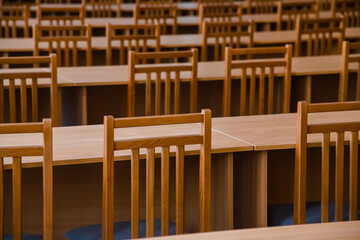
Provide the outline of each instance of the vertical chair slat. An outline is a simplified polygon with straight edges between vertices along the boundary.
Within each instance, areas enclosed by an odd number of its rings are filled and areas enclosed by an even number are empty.
[[[4,158],[0,157],[0,239],[3,240],[4,232],[4,174],[3,176],[4,172],[3,159]]]
[[[307,147],[307,117],[307,106],[306,102],[298,102],[298,106],[296,130],[296,141],[295,164],[294,189],[294,224],[305,224],[306,190],[306,183]]]
[[[21,188],[21,158],[19,157],[13,157],[13,166],[12,164],[13,170],[13,239],[16,240],[21,240],[22,230],[22,219],[21,214],[22,210],[21,201],[22,203]]]
[[[241,86],[240,101],[240,115],[246,115],[246,103],[247,97],[246,99],[247,87],[247,73],[246,75],[247,70],[246,68],[242,68]],[[229,100],[231,100],[230,98]]]
[[[44,150],[43,173],[43,202],[44,206],[43,221],[43,232],[44,239],[52,239],[53,237],[53,178],[53,165],[52,167],[53,162],[52,137],[52,130],[51,119],[43,119],[44,127]]]
[[[21,79],[20,82],[20,90],[21,100],[20,98],[21,104],[21,122],[27,122],[27,98],[26,79]]]
[[[168,235],[169,233],[169,208],[170,210],[169,201],[169,180],[170,182],[169,175],[169,147],[162,147],[161,156],[161,234],[164,235]]]
[[[158,72],[156,74],[155,92],[155,115],[160,115],[161,113],[161,74],[162,73]]]
[[[146,81],[145,104],[145,114],[148,115],[146,116],[151,115],[151,73],[147,73],[146,76]]]
[[[329,133],[325,133],[323,134],[322,147],[322,157],[321,178],[321,222],[328,222],[329,220],[329,155],[330,139],[330,135]]]
[[[184,214],[184,146],[177,146],[176,153],[176,234],[183,234],[184,232],[183,226]]]
[[[69,42],[67,41],[64,42],[65,46],[64,53],[65,62],[65,66],[70,66],[70,61],[69,46]]]
[[[154,235],[154,190],[155,168],[155,149],[153,148],[148,148],[147,150],[146,165],[146,237],[153,237]]]
[[[171,85],[170,72],[166,72],[165,87],[165,97],[164,101],[165,103],[164,110],[164,114],[170,114],[170,104],[171,98],[170,100],[171,92]]]
[[[103,223],[102,227],[103,239],[108,239],[112,237],[114,232],[113,226],[114,218],[114,158],[114,130],[113,132],[114,124],[114,120],[112,116],[104,116],[104,148],[103,171],[103,193],[102,198],[103,210]]]
[[[358,180],[357,182],[358,176],[358,132],[352,132],[350,142],[350,166],[349,183],[350,185],[349,190],[350,188],[349,195],[350,193],[349,200],[349,220],[357,220],[357,202],[358,190],[357,192],[358,186]]]
[[[268,106],[267,110],[268,114],[272,114],[273,112],[273,105],[274,87],[274,67],[270,67],[269,69],[268,86]]]
[[[3,86],[4,82],[3,79],[0,79],[0,123],[4,123],[5,121],[4,104],[4,84]]]
[[[261,70],[259,81],[259,114],[264,114],[265,96],[265,68],[261,68],[260,70]]]
[[[132,153],[131,160],[131,204],[131,238],[138,238],[139,236],[139,151],[137,148],[136,150],[132,150],[131,155]]]
[[[254,115],[255,113],[255,99],[256,81],[256,68],[254,67],[251,68],[250,86],[250,90],[249,105],[249,115]]]
[[[343,183],[344,161],[344,132],[339,132],[338,134],[337,132],[336,145],[336,153],[335,174],[335,221],[342,221],[343,219]]]
[[[32,95],[32,120],[33,122],[37,122],[38,120],[38,85],[37,78],[32,78],[32,83],[31,87]],[[53,104],[52,106],[54,106]],[[55,122],[55,119],[54,120]]]
[[[16,104],[15,87],[15,80],[13,79],[9,79],[9,93],[10,111],[10,122],[12,123],[16,122]]]
[[[177,114],[180,112],[180,71],[176,71],[175,73],[174,90],[174,113]]]

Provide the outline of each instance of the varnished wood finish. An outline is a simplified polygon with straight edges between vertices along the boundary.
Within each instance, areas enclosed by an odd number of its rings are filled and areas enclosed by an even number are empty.
[[[199,4],[199,33],[203,32],[202,31],[202,23],[204,20],[210,22],[224,22],[231,21],[234,19],[238,20],[236,21],[241,21],[242,17],[242,6],[239,4],[217,3],[219,4]]]
[[[136,52],[146,52],[150,49],[155,49],[155,51],[160,51],[160,24],[132,25],[113,25],[108,23],[106,27],[107,48],[106,49],[106,59],[107,65],[112,65],[112,50],[114,49],[119,50],[119,61],[120,65],[127,64],[127,54],[129,50],[133,50]],[[155,42],[155,46],[148,43],[153,40]],[[116,43],[117,47],[114,47],[114,43]]]
[[[212,240],[216,240],[220,239],[225,240],[246,240],[250,239],[257,240],[269,239],[286,240],[292,239],[293,240],[303,240],[301,239],[316,240],[324,239],[333,240],[342,239],[355,240],[359,239],[360,233],[360,221],[353,221],[351,222],[346,222],[328,223],[300,225],[275,227],[261,228],[244,229],[229,231],[220,231],[198,234],[188,234],[176,236],[172,236],[172,239],[177,240],[188,240],[193,239]],[[166,237],[161,237],[159,238],[152,238],[155,239],[166,239]]]
[[[159,23],[161,26],[161,33],[166,35],[167,31],[166,27],[170,25],[172,29],[171,33],[176,35],[177,31],[177,5],[136,5],[134,11],[134,18],[135,24],[155,24]]]
[[[33,57],[8,57],[0,58],[0,64],[8,64],[12,66],[24,64],[32,64],[33,68],[9,69],[3,69],[0,73],[0,124],[5,122],[4,102],[5,104],[4,93],[5,81],[8,80],[9,84],[9,122],[14,123],[17,121],[16,106],[16,96],[15,81],[20,80],[20,96],[21,122],[29,122],[27,110],[28,106],[26,81],[30,79],[31,81],[31,122],[38,122],[38,110],[39,106],[38,99],[38,80],[45,78],[50,79],[50,99],[51,117],[55,126],[61,125],[61,114],[59,110],[58,95],[57,70],[57,61],[55,53],[49,56]],[[44,64],[49,65],[49,69],[44,70]],[[40,69],[39,64],[43,64],[42,65]]]
[[[40,51],[45,50],[42,48],[40,48],[40,44],[44,42],[47,44],[46,50],[50,53],[56,52],[57,56],[57,60],[58,66],[62,66],[62,59],[65,66],[78,66],[78,43],[85,43],[86,47],[85,49],[86,53],[86,65],[88,66],[92,65],[92,51],[91,36],[92,30],[90,25],[59,26],[43,26],[33,25],[33,34],[34,48],[33,53],[36,57],[40,55]],[[72,60],[70,57],[70,51],[72,54]]]
[[[218,61],[224,59],[225,51],[226,46],[237,48],[239,48],[244,45],[248,47],[252,47],[253,43],[254,25],[252,21],[234,22],[211,22],[203,21],[202,26],[202,50],[201,61],[208,61],[208,48],[210,44],[209,41],[215,41],[215,44],[211,44],[211,46],[214,46],[214,56],[212,60]],[[243,40],[246,39],[246,41]]]
[[[344,20],[341,16],[340,18],[332,18],[310,19],[304,19],[298,18],[296,21],[296,27],[297,35],[295,43],[295,52],[294,56],[298,57],[299,56],[303,55],[303,51],[306,56],[317,55],[322,55],[341,54],[341,45],[344,38]],[[301,47],[304,37],[306,37],[306,46],[305,50]],[[334,44],[338,47],[334,49]]]
[[[24,23],[21,25],[21,29],[23,29],[23,37],[29,37],[29,28],[28,24],[29,18],[29,14],[30,14],[28,6],[1,6],[0,4],[0,35],[1,37],[10,38],[10,37],[14,38],[18,37],[17,32],[19,22]]]
[[[80,5],[72,6],[71,4],[65,5],[61,7],[57,6],[51,6],[51,3],[46,5],[38,5],[36,14],[37,18],[37,24],[41,26],[44,25],[52,25],[56,26],[60,25],[62,26],[80,24],[84,24],[85,18],[85,5]]]
[[[286,30],[295,29],[295,25],[297,18],[306,19],[317,19],[319,16],[319,2],[316,0],[303,1],[299,0],[297,1],[279,1],[277,9],[277,30],[288,29]],[[284,24],[286,25],[284,29]]]
[[[121,5],[122,1],[120,0],[88,0],[88,1],[85,6],[91,6],[90,15],[91,17],[106,18],[106,17],[110,18],[115,16],[116,17],[121,17]]]
[[[349,182],[352,184],[349,197],[350,207],[349,212],[352,219],[357,219],[357,190],[355,188],[358,177],[357,169],[358,159],[358,151],[353,148],[358,145],[358,133],[360,130],[360,121],[350,122],[340,122],[332,123],[330,118],[326,123],[316,124],[308,124],[308,113],[323,112],[360,110],[360,102],[327,103],[319,104],[308,104],[305,102],[299,102],[298,105],[296,149],[295,160],[294,199],[294,224],[304,224],[306,218],[305,214],[306,210],[306,180],[307,150],[307,142],[308,134],[315,133],[323,133],[322,154],[322,176],[321,201],[322,207],[321,218],[324,222],[328,221],[328,208],[326,208],[329,204],[329,173],[327,172],[329,167],[329,136],[331,132],[336,132],[336,147],[335,180],[335,221],[342,221],[343,219],[344,166],[344,132],[351,132],[350,173],[350,177]]]
[[[173,111],[176,114],[180,112],[180,83],[183,79],[182,74],[190,71],[190,101],[189,112],[196,112],[197,108],[197,60],[198,58],[197,49],[193,49],[189,51],[162,52],[146,53],[137,53],[130,50],[129,57],[129,65],[128,100],[128,116],[135,116],[135,95],[136,75],[146,75],[145,106],[145,115],[151,115],[155,113],[155,115],[166,114],[170,114],[171,110],[170,104],[172,100],[174,104]],[[163,60],[185,59],[188,59],[186,63],[159,63]],[[155,83],[155,111],[152,111],[152,93],[151,89],[154,81]],[[164,83],[165,91],[164,101],[162,99],[162,83]],[[174,91],[173,97],[171,97],[171,83],[174,83],[173,91]],[[161,103],[164,103],[164,110],[162,111]],[[152,64],[147,64],[149,60],[154,62]],[[136,64],[140,62],[144,64]]]
[[[348,97],[347,98],[348,92],[348,87],[349,69],[349,65],[352,64],[356,63],[357,67],[357,72],[356,95],[356,101],[360,101],[360,43],[351,43],[345,40],[342,44],[342,53],[341,62],[342,68],[340,73],[339,94],[339,101],[347,101]]]
[[[278,0],[246,0],[247,10],[247,14],[252,14],[250,13],[256,14],[276,13],[276,8]]]
[[[359,27],[360,25],[360,2],[356,0],[332,0],[331,5],[331,12],[333,17],[334,17],[340,14],[344,17],[345,21],[345,27]]]
[[[242,72],[241,77],[240,104],[240,115],[246,115],[263,114],[267,111],[268,115],[274,113],[274,93],[274,69],[280,67],[284,69],[282,98],[282,113],[288,113],[290,109],[291,69],[292,55],[292,45],[287,45],[284,47],[252,48],[243,48],[233,49],[229,47],[226,48],[225,57],[225,74],[223,98],[223,116],[231,116],[231,94],[232,90],[231,83],[233,78],[232,71],[234,69],[241,69]],[[261,54],[262,59],[248,60],[234,60],[241,55],[246,57]],[[259,94],[256,94],[256,80],[259,79]],[[250,78],[250,92],[247,91],[247,79]],[[275,58],[272,56],[276,55],[277,57],[280,53],[281,57]],[[258,108],[255,107],[257,101],[258,103]],[[254,98],[258,95],[258,101]],[[266,95],[266,84],[268,92]],[[267,101],[265,101],[265,97],[267,94]],[[266,60],[265,54],[268,58]],[[265,83],[266,79],[268,84]]]
[[[179,185],[176,190],[176,216],[177,233],[183,233],[183,190],[184,180],[183,173],[184,169],[183,164],[184,157],[183,150],[184,145],[193,144],[200,144],[199,187],[199,206],[200,212],[199,227],[199,231],[210,231],[210,206],[211,172],[211,110],[202,110],[202,113],[198,114],[177,115],[115,119],[111,116],[104,116],[104,128],[105,133],[104,146],[105,152],[104,156],[103,175],[103,239],[113,239],[114,203],[114,171],[113,167],[114,161],[114,151],[128,149],[132,149],[131,186],[132,184],[131,197],[132,201],[131,208],[131,224],[132,228],[131,232],[133,238],[139,236],[138,228],[139,212],[139,172],[138,165],[139,157],[138,153],[140,148],[147,148],[146,161],[146,237],[154,236],[154,203],[155,191],[154,187],[155,175],[155,147],[162,147],[161,160],[161,234],[168,235],[169,226],[169,147],[174,145],[177,146],[176,162],[176,180]],[[185,123],[201,123],[201,133],[184,136],[177,136],[169,135],[166,137],[155,137],[137,139],[123,140],[117,140],[116,132],[114,133],[116,128],[170,125],[179,126]],[[120,147],[118,147],[126,142],[128,147]],[[191,138],[197,139],[195,141],[186,141]],[[172,141],[167,141],[163,139],[175,139]]]
[[[13,239],[20,240],[22,237],[22,193],[22,157],[33,156],[31,149],[33,149],[38,155],[43,156],[42,167],[43,165],[43,233],[44,239],[52,239],[53,234],[52,225],[53,213],[52,215],[53,189],[52,160],[53,156],[52,151],[52,132],[51,119],[44,119],[42,123],[31,123],[9,124],[0,124],[0,134],[29,133],[43,133],[43,145],[39,146],[17,146],[10,147],[4,146],[0,148],[0,152],[1,166],[3,166],[3,157],[12,157],[12,177],[13,195],[12,199],[13,207],[13,226],[12,231]],[[3,194],[3,186],[4,182],[2,180],[1,185],[1,198],[0,205],[1,209],[4,207]],[[0,230],[1,240],[4,235],[3,228],[1,226]],[[3,227],[4,219],[0,221]],[[3,217],[3,212],[1,211],[1,217]],[[1,172],[1,177],[3,176],[3,172]]]

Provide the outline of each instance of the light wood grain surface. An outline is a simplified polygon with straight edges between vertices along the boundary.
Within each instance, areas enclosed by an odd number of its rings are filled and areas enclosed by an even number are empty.
[[[213,121],[213,129],[240,139],[254,146],[254,150],[258,151],[263,150],[270,150],[295,148],[296,138],[296,114],[274,114],[272,115],[244,116],[240,117],[214,118]],[[341,122],[349,122],[360,121],[360,111],[350,111],[346,112],[315,113],[309,114],[309,123]],[[321,146],[322,137],[321,134],[313,134],[308,136],[308,145],[312,147]],[[335,142],[335,135],[331,135],[331,140],[332,146]],[[346,135],[347,143],[351,136]]]
[[[227,231],[222,231],[206,233],[187,234],[168,237],[161,237],[155,239],[191,239],[208,240],[212,239],[233,240],[243,240],[247,239],[258,240],[262,239],[275,240],[286,240],[290,239],[295,240],[305,239],[310,240],[318,240],[323,239],[332,240],[336,240],[340,239],[345,240],[356,240],[360,238],[360,221],[353,221],[349,222],[340,222],[332,223],[310,224],[276,227],[260,228],[239,230]]]
[[[296,31],[292,30],[287,31],[274,31],[254,32],[254,44],[257,45],[280,44],[289,43],[294,43],[296,39]],[[201,47],[202,43],[202,34],[179,34],[177,35],[162,35],[160,39],[160,44],[163,48],[186,47]],[[34,44],[32,38],[0,38],[0,52],[32,52]],[[106,50],[106,37],[92,37],[92,50]],[[345,39],[360,39],[360,27],[354,27],[352,28],[346,28],[345,33]],[[78,47],[80,49],[84,49],[87,47],[83,44],[79,42]],[[45,43],[40,44],[40,49],[44,49],[47,47]],[[111,43],[114,47],[119,45],[119,42],[115,41]],[[155,42],[149,41],[149,46],[155,46]],[[215,40],[210,38],[209,44],[213,44]],[[119,24],[117,21],[108,21],[114,24]],[[102,19],[104,25],[108,22],[104,19]],[[249,40],[245,38],[245,43]]]

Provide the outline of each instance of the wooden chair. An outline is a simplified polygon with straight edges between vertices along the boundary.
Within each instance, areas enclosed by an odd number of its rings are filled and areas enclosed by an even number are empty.
[[[86,0],[36,0],[36,5],[45,4],[80,4],[84,5]]]
[[[331,8],[331,12],[333,17],[338,16],[338,14],[342,14],[344,16],[345,22],[345,26],[348,27],[360,27],[360,2],[356,0],[332,0]]]
[[[257,114],[264,114],[267,109],[267,114],[271,114],[274,113],[274,94],[274,88],[275,68],[284,68],[282,99],[282,109],[281,113],[288,113],[290,110],[291,74],[292,50],[292,45],[287,45],[284,47],[250,48],[243,48],[233,49],[230,47],[226,47],[225,58],[225,72],[223,102],[223,116],[231,116],[232,69],[233,70],[241,69],[242,75],[241,79],[240,100],[240,115],[252,115],[256,114],[256,103],[258,103]],[[261,59],[251,60],[245,58],[245,60],[233,60],[238,56],[256,55],[257,54],[261,54]],[[258,94],[256,94],[256,79],[259,78]],[[250,74],[250,91],[247,90],[247,82]],[[268,92],[266,95],[266,85]],[[258,96],[258,101],[256,101],[256,96]],[[265,100],[267,94],[267,102]],[[274,58],[280,55],[281,57]],[[265,82],[267,79],[267,85]]]
[[[297,35],[295,43],[295,56],[297,57],[302,55],[302,44],[305,39],[306,45],[306,56],[322,55],[339,54],[341,53],[341,45],[344,38],[344,22],[343,18],[332,18],[310,19],[304,19],[298,18],[296,23],[296,27]],[[334,49],[333,45],[337,45],[337,49]]]
[[[351,43],[346,41],[344,41],[342,47],[342,68],[340,74],[339,95],[339,101],[347,101],[348,99],[348,80],[349,74],[348,72],[349,64],[353,63],[357,63],[358,69],[357,78],[356,97],[356,101],[360,101],[360,43],[358,42]],[[353,50],[357,52],[353,54],[350,52],[353,51]]]
[[[127,52],[130,50],[134,50],[137,52],[145,52],[149,49],[155,49],[155,51],[160,51],[160,24],[156,24],[136,25],[113,25],[109,23],[106,26],[107,48],[107,65],[112,65],[112,50],[114,49],[119,50],[119,61],[120,65],[127,64]],[[155,41],[155,46],[151,45],[151,41]],[[114,46],[116,43],[116,47]]]
[[[177,5],[136,5],[134,10],[134,14],[135,24],[155,24],[159,23],[161,26],[161,30],[162,34],[167,34],[167,26],[171,26],[172,30],[172,35],[177,33]]]
[[[311,19],[318,18],[319,14],[319,5],[318,1],[314,0],[308,1],[288,1],[284,2],[280,1],[278,2],[277,13],[277,30],[290,30],[295,28],[296,19],[299,17],[302,19]]]
[[[142,4],[156,5],[157,4],[172,4],[173,2],[173,0],[136,0],[135,2],[137,5]]]
[[[216,3],[214,4],[221,3],[219,4],[224,3],[231,3],[234,1],[232,0],[198,0],[198,3]]]
[[[164,114],[170,114],[171,105],[171,82],[174,82],[173,112],[176,114],[180,112],[180,82],[184,80],[183,74],[190,73],[188,77],[190,80],[190,105],[189,110],[192,114],[197,111],[197,65],[198,53],[196,48],[188,51],[161,52],[147,53],[136,53],[130,50],[129,57],[129,65],[128,102],[128,116],[131,117],[135,115],[135,92],[136,76],[146,75],[145,94],[145,115],[152,115],[152,99],[151,92],[152,83],[155,82],[155,115],[161,115],[161,104],[164,103]],[[170,63],[158,64],[163,60],[169,60],[180,59],[183,58],[188,58],[190,62],[184,63]],[[164,100],[161,100],[161,88],[162,82],[165,82],[165,89]],[[146,64],[150,59],[157,64]],[[144,64],[136,64],[139,62],[143,62]]]
[[[4,57],[0,58],[0,64],[7,64],[16,65],[31,64],[31,68],[3,69],[0,73],[0,123],[5,123],[5,99],[4,90],[6,85],[8,86],[9,108],[9,122],[13,123],[17,122],[16,105],[17,98],[16,95],[16,81],[20,81],[20,90],[21,122],[29,122],[27,104],[28,100],[27,95],[27,86],[26,81],[31,79],[31,101],[32,111],[31,109],[32,122],[38,122],[38,79],[43,78],[50,78],[50,107],[51,117],[55,126],[61,125],[60,124],[61,115],[59,111],[57,76],[57,62],[56,55],[52,54],[50,56],[32,57]],[[43,64],[48,64],[50,69],[45,72]],[[42,64],[41,68],[39,68],[38,64]]]
[[[18,27],[17,28],[17,23],[20,22],[23,27],[21,27],[23,32],[23,37],[29,37],[29,29],[28,25],[29,15],[29,7],[27,6],[0,6],[0,37],[10,38],[11,37],[15,38],[18,37],[17,31]]]
[[[280,0],[246,0],[247,10],[247,14],[252,14],[250,13],[257,14],[263,14],[276,13],[277,3]]]
[[[22,197],[22,185],[21,181],[22,177],[22,157],[33,156],[43,156],[43,169],[42,173],[43,185],[43,239],[53,239],[53,178],[52,161],[53,157],[52,148],[52,132],[51,119],[44,119],[42,123],[1,124],[0,125],[0,134],[20,134],[42,133],[44,143],[41,145],[23,146],[19,144],[16,145],[0,146],[0,177],[1,181],[0,188],[0,192],[1,222],[0,233],[2,240],[4,236],[4,221],[11,219],[4,219],[3,208],[4,210],[4,185],[9,183],[4,182],[4,158],[10,158],[12,161],[12,219],[12,235],[5,235],[5,239],[22,239],[23,234],[22,229],[22,201],[25,201]],[[36,235],[28,235],[26,239],[39,239],[40,236]]]
[[[319,4],[319,11],[329,11],[331,10],[332,0],[318,0]]]
[[[87,8],[89,5],[91,9],[89,12],[90,12],[90,17],[96,17],[100,18],[102,17],[106,18],[115,17],[121,17],[121,8],[122,0],[89,0],[86,4]]]
[[[241,21],[242,17],[242,6],[239,4],[233,4],[224,3],[220,4],[199,4],[199,18],[200,22],[199,27],[199,31],[201,34],[202,30],[202,23],[204,20],[210,22],[225,22],[234,20]]]
[[[146,237],[150,237],[154,236],[154,191],[155,147],[162,147],[161,162],[161,235],[169,235],[169,212],[170,208],[169,201],[169,146],[176,146],[176,234],[183,234],[184,202],[184,145],[193,144],[200,144],[199,181],[199,207],[200,211],[199,230],[202,232],[210,231],[210,213],[211,167],[211,111],[208,109],[196,114],[190,114],[166,116],[161,116],[115,119],[111,116],[104,116],[104,127],[105,135],[104,143],[103,184],[104,188],[103,193],[103,239],[113,239],[114,207],[114,151],[128,149],[132,150],[131,167],[131,237],[135,238],[139,237],[139,158],[139,148],[147,148],[146,163],[147,167],[146,180],[146,187],[147,191],[146,200]],[[133,127],[154,126],[174,124],[175,127],[185,123],[201,123],[201,134],[195,134],[183,136],[179,136],[169,135],[161,137],[153,137],[130,140],[114,140],[114,128]]]
[[[92,59],[91,36],[91,25],[67,26],[43,26],[33,25],[34,41],[34,56],[39,56],[41,51],[47,51],[49,54],[56,51],[58,62],[58,66],[70,66],[70,62],[72,66],[78,66],[78,48],[85,49],[86,53],[86,65],[88,66],[92,65]],[[72,60],[71,62],[70,55],[70,51],[72,51]],[[46,48],[43,44],[46,43]],[[62,65],[62,58],[64,63]]]
[[[211,23],[203,20],[202,27],[202,50],[201,61],[208,61],[208,54],[207,54],[209,46],[214,46],[214,56],[212,60],[216,61],[224,59],[225,51],[225,47],[228,46],[239,48],[241,45],[245,45],[248,47],[253,47],[253,39],[254,25],[252,21],[236,22],[223,22]]]
[[[356,220],[358,209],[357,205],[358,197],[357,189],[358,179],[358,166],[359,158],[358,152],[360,124],[360,120],[355,122],[331,122],[330,118],[328,123],[324,123],[316,124],[308,122],[308,113],[322,112],[341,111],[360,110],[360,102],[327,103],[323,104],[308,104],[305,102],[298,102],[298,109],[297,120],[296,141],[295,164],[294,193],[294,224],[305,224],[306,216],[306,187],[307,143],[307,138],[309,134],[322,133],[322,141],[321,198],[321,222],[329,222],[329,167],[330,137],[330,133],[336,133],[335,185],[335,221],[343,221],[343,196],[344,188],[343,183],[344,179],[344,152],[345,132],[350,134],[350,143],[349,182],[349,220]]]
[[[38,25],[56,25],[54,26],[61,25],[63,26],[84,24],[85,20],[85,5],[76,5],[74,6],[70,4],[58,6],[58,5],[53,6],[49,5],[37,5],[37,21]]]

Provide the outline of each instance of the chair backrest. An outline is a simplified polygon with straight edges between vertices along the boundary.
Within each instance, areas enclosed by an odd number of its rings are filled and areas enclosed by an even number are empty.
[[[243,45],[249,47],[253,47],[253,41],[254,25],[252,21],[234,22],[221,22],[211,23],[203,20],[202,27],[202,48],[201,61],[208,61],[208,56],[209,46],[213,46],[214,50],[213,57],[209,59],[216,61],[224,59],[225,51],[226,46],[234,47],[238,48]]]
[[[38,122],[38,79],[43,78],[50,79],[50,107],[51,117],[55,126],[60,125],[60,116],[58,104],[57,66],[57,61],[55,53],[49,56],[33,57],[4,57],[0,58],[0,64],[18,65],[31,64],[31,68],[24,68],[2,69],[0,72],[0,124],[5,122],[5,98],[5,86],[8,85],[9,109],[9,122],[13,123],[17,122],[16,105],[16,100],[18,99],[16,96],[16,81],[20,81],[20,96],[21,122],[28,122],[28,113],[27,104],[28,100],[27,95],[27,80],[31,79],[31,108],[32,122]],[[49,70],[45,69],[44,63],[45,64],[49,65]]]
[[[234,1],[232,0],[198,0],[198,3],[231,3]]]
[[[112,17],[121,17],[121,7],[122,1],[120,0],[88,0],[87,4],[86,2],[86,7],[90,7],[90,11],[88,11],[90,17],[100,17],[98,18],[105,17],[107,18]]]
[[[306,183],[307,149],[307,138],[309,134],[321,133],[323,137],[322,140],[321,198],[321,222],[329,222],[329,163],[330,141],[330,133],[336,134],[335,175],[335,221],[343,221],[343,200],[344,148],[344,133],[349,131],[350,139],[350,161],[349,168],[350,172],[349,177],[349,220],[357,220],[357,206],[358,160],[358,142],[360,127],[360,120],[353,122],[331,122],[331,118],[327,123],[312,124],[308,123],[308,113],[322,112],[341,111],[360,110],[360,102],[325,103],[321,104],[308,104],[305,102],[299,102],[297,114],[296,137],[295,169],[294,188],[294,224],[304,224],[306,216]]]
[[[277,30],[288,30],[295,29],[296,20],[299,16],[302,19],[311,19],[318,18],[319,14],[319,5],[318,1],[314,0],[308,1],[288,1],[284,2],[280,1],[278,2],[277,13]]]
[[[257,14],[261,14],[276,13],[277,3],[280,0],[246,0],[247,9],[247,13],[250,14],[252,13]]]
[[[295,44],[295,52],[294,56],[297,57],[305,54],[307,56],[322,55],[341,54],[341,45],[344,38],[344,33],[345,29],[344,24],[344,20],[341,16],[340,18],[331,18],[309,19],[304,19],[298,18],[296,22],[296,30],[297,34]],[[306,42],[306,51],[303,51],[302,44],[304,42]],[[334,48],[334,45],[338,47]]]
[[[338,16],[338,14],[342,14],[345,20],[345,26],[348,27],[360,27],[360,1],[356,0],[332,0],[331,8],[331,12],[333,17]]]
[[[112,50],[115,49],[119,50],[119,64],[122,65],[127,64],[127,60],[128,58],[127,54],[129,50],[133,50],[137,52],[145,52],[149,49],[155,49],[155,51],[160,51],[160,24],[124,25],[113,25],[108,23],[106,27],[107,47],[107,65],[112,65]]]
[[[43,26],[33,25],[34,51],[34,56],[39,56],[41,51],[46,51],[50,54],[51,53],[56,52],[58,61],[58,66],[78,66],[78,48],[85,49],[86,53],[86,65],[88,66],[92,65],[92,58],[91,35],[91,25],[61,26]],[[72,53],[72,62],[70,56],[70,50]],[[62,59],[64,60],[64,64],[62,64]]]
[[[15,38],[18,37],[17,32],[18,27],[17,25],[20,21],[23,31],[23,37],[29,37],[29,29],[28,25],[29,15],[29,7],[27,6],[0,6],[0,37],[10,38],[11,37]]]
[[[329,11],[331,10],[332,0],[317,0],[319,3],[319,11]]]
[[[356,95],[356,101],[360,101],[360,42],[356,42],[352,43],[345,41],[344,40],[342,47],[342,60],[341,62],[342,66],[340,74],[339,95],[338,101],[347,101],[348,97],[348,83],[349,71],[348,71],[350,63],[357,63],[358,68],[357,71]],[[350,53],[355,50],[355,53]]]
[[[197,111],[197,69],[198,53],[197,49],[193,49],[186,51],[160,52],[143,53],[129,52],[129,65],[128,102],[128,116],[131,117],[135,115],[135,92],[136,76],[143,76],[145,81],[145,115],[152,115],[153,111],[152,110],[152,83],[155,82],[155,115],[160,115],[162,111],[162,107],[161,104],[164,103],[164,114],[170,114],[172,101],[174,105],[172,112],[176,114],[180,112],[180,83],[185,79],[190,80],[190,87],[189,91],[190,103],[189,112],[193,113]],[[166,63],[159,63],[166,60],[178,61],[182,59],[188,59],[188,62]],[[164,82],[164,98],[162,101],[162,94],[161,87]],[[173,90],[174,92],[173,97],[171,97],[172,81],[174,84]],[[155,64],[147,64],[150,59]],[[137,64],[141,62],[146,64]]]
[[[202,30],[202,23],[203,21],[214,22],[225,22],[234,20],[239,21],[241,21],[242,17],[242,7],[240,4],[222,3],[223,4],[217,3],[219,4],[199,4],[199,20],[200,22],[199,27],[199,31],[201,34]]]
[[[0,146],[0,200],[0,208],[4,209],[4,184],[11,184],[9,183],[4,183],[4,158],[12,158],[12,210],[13,214],[12,218],[13,222],[12,239],[22,239],[22,186],[21,182],[22,176],[22,157],[33,156],[43,156],[43,228],[43,235],[44,239],[53,239],[53,232],[52,228],[53,224],[53,188],[53,178],[52,161],[53,157],[52,150],[52,132],[51,119],[44,119],[42,123],[3,124],[0,124],[0,135],[7,134],[4,136],[11,134],[20,134],[43,133],[43,144],[39,145],[23,146],[19,144],[15,145],[10,145]],[[4,217],[2,209],[0,217],[1,218],[0,233],[2,239],[4,235]]]
[[[177,34],[177,6],[171,4],[169,5],[136,5],[134,10],[134,14],[135,24],[155,24],[159,23],[161,26],[161,33],[166,35],[167,31],[167,26],[171,26],[172,30],[172,34]]]
[[[225,59],[225,72],[223,100],[223,116],[230,116],[231,114],[232,70],[236,71],[241,70],[240,97],[240,115],[246,115],[263,114],[265,113],[270,114],[274,113],[274,93],[274,80],[275,76],[279,76],[274,69],[283,68],[283,96],[281,113],[288,113],[290,110],[291,74],[292,50],[292,45],[287,45],[284,47],[249,48],[243,48],[233,49],[229,47],[226,48]],[[253,56],[261,55],[261,59],[257,58],[253,60],[247,59],[245,58],[249,55]],[[239,56],[245,56],[244,60],[234,60]],[[247,90],[247,79],[249,79],[249,87],[250,91]],[[258,87],[256,87],[257,78],[258,80]],[[256,109],[256,103],[258,103],[258,107]],[[258,89],[258,94],[256,93],[256,89]],[[258,101],[256,100],[256,96],[258,97]],[[267,95],[266,92],[266,85],[267,87]]]
[[[45,4],[85,4],[85,1],[87,0],[36,0],[36,5]]]
[[[200,219],[199,223],[201,232],[210,231],[210,213],[211,167],[211,111],[207,109],[200,113],[176,115],[144,117],[115,119],[111,116],[104,116],[104,145],[103,180],[103,239],[113,239],[114,207],[114,151],[130,149],[131,151],[131,238],[139,238],[139,220],[140,216],[139,205],[139,149],[143,148],[147,149],[146,160],[146,236],[150,237],[154,236],[154,209],[155,151],[155,147],[161,147],[161,228],[161,235],[169,235],[169,212],[170,208],[169,201],[169,146],[176,146],[176,223],[176,234],[183,234],[184,204],[184,145],[200,144],[199,179],[199,197]],[[116,140],[117,136],[113,129],[128,127],[138,127],[166,125],[174,125],[169,133],[179,128],[186,123],[201,123],[200,129],[200,133],[197,131],[190,135],[186,135],[162,134],[166,136],[155,137],[160,129],[154,129],[154,136],[146,138],[123,140]]]
[[[57,5],[53,6],[49,5],[37,5],[37,24],[41,26],[44,25],[46,26],[51,25],[56,25],[54,26],[60,25],[64,26],[84,24],[85,18],[85,5],[79,5],[73,6],[70,4],[65,4],[61,5]]]
[[[151,5],[156,4],[154,5],[161,4],[172,4],[173,2],[173,0],[136,0],[136,2],[135,0],[136,4],[149,4]]]

